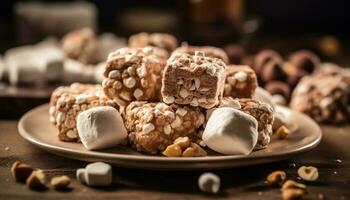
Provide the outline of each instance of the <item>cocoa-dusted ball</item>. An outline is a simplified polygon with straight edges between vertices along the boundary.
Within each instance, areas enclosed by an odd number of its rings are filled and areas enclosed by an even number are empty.
[[[237,65],[242,63],[242,60],[245,54],[245,53],[242,47],[238,45],[234,44],[229,44],[225,46],[224,49],[229,58],[230,62],[230,64],[235,64]]]
[[[277,62],[282,62],[283,60],[279,53],[276,52],[276,51],[269,49],[265,50],[263,50],[256,54],[255,59],[254,57],[254,62],[253,67],[256,73],[259,74],[262,70],[262,69],[269,61],[274,60],[279,61]]]
[[[301,50],[291,54],[291,55],[289,59],[290,63],[294,65],[298,68],[303,70],[309,73],[311,73],[319,67],[321,62],[318,56],[312,52],[307,50]]]
[[[274,81],[270,82],[265,85],[265,89],[273,95],[278,94],[279,94],[286,98],[284,99],[289,99],[290,97],[291,91],[290,87],[287,83],[279,81]]]
[[[283,64],[280,60],[272,59],[262,66],[260,73],[260,77],[263,83],[267,83],[271,81],[284,80],[287,78],[286,74],[283,69]]]

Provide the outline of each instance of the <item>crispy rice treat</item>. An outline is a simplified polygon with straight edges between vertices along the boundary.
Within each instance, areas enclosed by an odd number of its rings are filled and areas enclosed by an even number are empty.
[[[95,54],[97,46],[95,33],[92,30],[88,28],[84,28],[84,29],[79,30],[68,33],[67,35],[63,37],[62,42],[62,47],[61,45],[62,50],[69,58],[77,60],[85,64],[95,64],[97,61]]]
[[[318,122],[333,123],[345,123],[350,121],[350,70],[332,67],[327,67],[326,69],[320,70],[312,75],[303,77],[293,92],[290,106],[291,108],[305,113],[314,119]]]
[[[169,34],[163,33],[153,33],[151,34],[143,32],[131,36],[129,39],[129,47],[136,48],[140,48],[148,46],[152,46],[167,50],[170,54],[178,45],[178,43],[177,39],[173,36]]]
[[[133,147],[139,151],[143,151],[151,154],[155,154],[165,149],[169,145],[173,143],[176,138],[180,137],[187,136],[194,141],[197,136],[196,132],[199,127],[203,125],[205,119],[204,115],[199,108],[177,105],[176,104],[168,105],[164,103],[150,103],[137,101],[129,104],[126,109],[126,121],[125,123],[129,134],[128,138]]]
[[[57,101],[56,106],[57,115],[56,116],[56,126],[58,129],[58,136],[60,140],[70,142],[80,142],[76,126],[76,118],[79,113],[86,110],[94,107],[103,106],[110,106],[118,109],[116,102],[105,97],[101,88],[93,92],[87,92],[79,94],[75,94],[65,93],[60,96]]]
[[[159,100],[161,84],[161,78],[165,63],[164,59],[167,54],[164,50],[157,49],[150,47],[144,48],[125,48],[119,49],[108,56],[104,73],[105,78],[102,84],[104,92],[108,98],[116,100],[120,106],[125,106],[131,102],[136,100],[155,101]]]
[[[239,99],[239,102],[241,106],[241,110],[246,113],[252,115],[258,122],[258,130],[259,134],[258,138],[258,142],[255,148],[255,150],[266,148],[267,146],[270,142],[270,137],[272,134],[272,126],[274,119],[274,113],[273,108],[269,105],[265,103],[252,99]]]
[[[178,48],[172,53],[186,53],[192,55],[194,55],[196,51],[200,51],[204,52],[205,55],[209,57],[222,59],[226,64],[229,64],[229,59],[226,53],[223,49],[212,46],[182,46]]]
[[[237,109],[242,111],[252,116],[257,120],[258,124],[258,140],[257,144],[254,149],[257,150],[265,148],[270,142],[270,137],[272,134],[272,126],[274,119],[274,113],[273,108],[269,105],[265,103],[252,99],[244,98],[238,99],[234,99],[230,97],[225,97],[220,101],[220,105],[217,107],[229,107]],[[216,108],[208,109],[206,115],[206,119],[207,121],[212,113]]]
[[[257,78],[255,72],[249,66],[239,65],[228,65],[226,69],[226,78],[224,90],[224,96],[235,98],[253,98],[255,93],[255,91],[258,85]]]
[[[203,52],[197,52],[193,55],[184,53],[172,54],[168,61],[163,74],[161,94],[164,102],[168,104],[176,103],[177,104],[189,104],[192,106],[198,106],[209,109],[219,104],[220,99],[222,98],[224,86],[226,65],[221,59],[206,57]]]
[[[59,98],[64,94],[91,94],[95,92],[101,92],[101,90],[102,90],[100,85],[90,84],[73,83],[69,86],[61,86],[55,89],[52,94],[50,100],[50,110],[49,108],[50,121],[54,124],[56,124],[56,114],[57,116],[56,108],[56,104]]]

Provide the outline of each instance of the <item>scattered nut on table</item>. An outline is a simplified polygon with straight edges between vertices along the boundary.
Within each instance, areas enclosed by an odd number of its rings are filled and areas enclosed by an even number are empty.
[[[22,183],[26,182],[26,180],[30,175],[32,173],[33,169],[30,165],[23,163],[19,162],[21,161],[17,161],[13,163],[11,169],[12,176],[16,179],[17,182],[22,182]]]
[[[56,176],[51,179],[50,183],[52,187],[56,190],[63,190],[67,188],[70,183],[71,182],[69,177],[65,175],[61,175],[63,176]]]
[[[284,139],[290,134],[290,130],[286,127],[283,125],[277,129],[275,133],[279,139]]]
[[[293,180],[287,180],[282,186],[281,191],[289,189],[299,189],[306,190],[306,186],[304,184],[298,183]]]
[[[26,186],[27,185],[29,189],[36,190],[43,190],[47,189],[47,186],[45,184],[45,175],[42,170],[36,170],[31,173],[31,175],[27,178],[26,182]]]
[[[282,185],[286,179],[286,173],[283,171],[275,171],[271,173],[267,176],[267,183],[272,186],[278,185]]]
[[[282,192],[282,199],[285,200],[289,200],[300,199],[306,192],[306,187],[304,184],[298,183],[292,180],[287,180],[282,186],[281,190]]]
[[[218,193],[221,184],[220,177],[213,173],[205,173],[201,175],[198,180],[198,185],[201,191],[208,193],[210,193],[214,194]]]
[[[317,180],[319,176],[318,169],[316,167],[310,166],[303,166],[298,169],[298,173],[299,177],[306,181],[315,181]]]
[[[282,199],[285,200],[290,200],[299,199],[303,196],[305,195],[305,191],[301,189],[287,189],[283,191],[282,192]]]

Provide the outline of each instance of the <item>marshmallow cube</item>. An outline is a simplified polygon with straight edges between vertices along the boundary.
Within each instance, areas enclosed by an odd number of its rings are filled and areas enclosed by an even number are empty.
[[[97,162],[89,164],[85,167],[85,169],[82,168],[77,170],[76,175],[79,182],[87,184],[89,186],[107,186],[111,184],[112,182],[112,169],[110,165],[102,162]]]
[[[220,186],[221,184],[220,177],[215,174],[207,172],[201,175],[198,180],[198,185],[201,191],[208,193],[215,194],[219,192]]]
[[[127,131],[124,125],[123,120],[119,112],[115,108],[107,106],[102,106],[100,107],[95,107],[80,113],[77,118],[77,128],[79,136],[83,144],[86,148],[90,150],[95,149],[101,149],[111,147],[122,143],[126,140],[127,136]]]
[[[265,103],[270,105],[273,109],[274,111],[275,109],[276,105],[274,101],[273,102],[273,97],[269,92],[264,89],[260,87],[258,87],[256,88],[255,99],[257,100]]]
[[[202,137],[203,140],[206,145],[213,150],[220,153],[230,155],[248,155],[254,148],[257,143],[258,137],[258,124],[257,120],[253,117],[239,110],[232,108],[226,107],[222,107],[215,110],[210,117],[208,121]]]

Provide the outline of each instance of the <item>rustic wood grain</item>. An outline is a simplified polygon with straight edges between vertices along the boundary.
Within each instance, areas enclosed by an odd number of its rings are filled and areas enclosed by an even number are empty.
[[[316,183],[308,184],[308,193],[305,199],[318,199],[318,194],[323,194],[326,199],[350,199],[350,133],[340,127],[322,126],[324,138],[321,143],[316,149],[288,160],[274,163],[249,167],[214,171],[222,178],[222,190],[217,196],[205,195],[198,190],[196,181],[199,175],[206,170],[198,171],[159,171],[130,169],[114,167],[114,181],[112,186],[105,188],[90,188],[80,184],[75,179],[75,170],[87,164],[83,162],[64,158],[49,154],[33,146],[20,137],[17,130],[17,121],[9,121],[1,120],[0,125],[0,199],[71,199],[168,199],[249,199],[280,199],[280,192],[278,188],[268,187],[264,181],[267,174],[275,170],[285,170],[289,178],[297,179],[297,167],[304,165],[313,165],[319,168],[320,178]],[[9,169],[12,163],[17,160],[23,161],[43,170],[49,178],[55,175],[64,174],[73,178],[71,189],[65,192],[58,192],[51,189],[44,192],[37,192],[29,190],[22,184],[16,183],[11,176]]]

